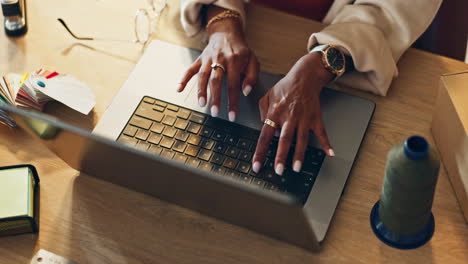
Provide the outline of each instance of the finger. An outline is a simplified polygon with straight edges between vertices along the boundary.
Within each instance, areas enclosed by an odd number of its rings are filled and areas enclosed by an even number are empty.
[[[211,74],[212,76],[210,81],[211,101],[211,115],[216,118],[219,114],[219,110],[221,98],[222,88],[222,81],[224,76],[224,72],[221,68],[217,67],[216,67],[212,69]]]
[[[303,122],[301,122],[298,126],[297,132],[296,143],[292,167],[295,172],[300,172],[302,168],[302,166],[304,162],[304,158],[305,152],[307,148],[309,140],[309,133],[310,129],[307,123]]]
[[[253,163],[252,168],[254,172],[258,173],[262,167],[265,161],[266,154],[268,150],[271,141],[272,141],[276,129],[266,124],[264,124],[262,128],[260,136],[257,144],[255,153],[253,159]]]
[[[259,69],[260,71],[260,65],[256,56],[252,53],[250,57],[249,62],[246,69],[245,76],[243,83],[242,89],[244,96],[248,96],[252,90],[253,87],[256,83],[258,79]]]
[[[318,118],[314,123],[316,124],[313,127],[314,132],[320,144],[327,155],[331,157],[335,156],[334,150],[332,148],[327,135],[324,124],[322,118]]]
[[[228,117],[231,122],[235,121],[236,116],[238,112],[239,99],[240,93],[240,77],[241,71],[239,66],[237,65],[231,65],[227,73],[228,83],[228,94],[229,104],[228,109],[229,107]]]
[[[269,106],[269,95],[268,93],[263,97],[261,98],[259,102],[259,106],[261,121],[263,122],[265,119],[268,112]]]
[[[275,160],[275,170],[276,174],[281,175],[283,174],[286,161],[290,148],[295,130],[296,123],[295,122],[290,120],[291,121],[286,121],[282,126],[279,140],[277,152]]]
[[[181,82],[180,81],[180,86],[178,87],[177,92],[182,92],[185,88],[187,84],[192,78],[193,76],[199,72],[201,65],[201,60],[199,59],[197,59],[187,70],[184,74],[184,75]]]
[[[198,101],[200,106],[202,107],[206,105],[207,99],[207,88],[209,79],[211,75],[211,66],[209,62],[207,61],[201,66],[201,70],[199,71],[198,90]]]

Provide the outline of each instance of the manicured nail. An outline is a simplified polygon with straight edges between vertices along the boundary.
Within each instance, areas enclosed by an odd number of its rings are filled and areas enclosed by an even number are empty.
[[[329,156],[334,157],[335,155],[335,154],[334,150],[330,148],[329,151]]]
[[[228,114],[229,121],[234,122],[236,118],[236,112],[232,111],[231,110]]]
[[[215,105],[214,104],[211,108],[211,114],[213,117],[217,117],[219,114],[219,110],[217,106]]]
[[[198,102],[199,102],[200,107],[204,107],[206,105],[206,101],[205,97],[201,96],[203,97],[200,97]]]
[[[248,84],[248,85],[245,86],[243,90],[243,92],[244,96],[248,96],[252,90],[252,86]]]
[[[280,163],[276,166],[275,170],[276,174],[281,175],[283,174],[284,170],[284,165],[281,163]]]
[[[293,168],[294,171],[298,173],[301,171],[302,166],[302,162],[300,160],[296,160],[294,163]]]
[[[256,174],[257,173],[260,171],[261,167],[261,163],[257,161],[255,162],[254,162],[253,166],[253,170]]]

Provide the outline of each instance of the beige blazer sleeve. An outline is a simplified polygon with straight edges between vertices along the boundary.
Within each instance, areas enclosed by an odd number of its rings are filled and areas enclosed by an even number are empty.
[[[429,25],[443,0],[335,0],[323,22],[330,24],[320,32],[311,34],[307,47],[310,51],[317,44],[332,44],[342,47],[343,51],[352,56],[356,70],[341,77],[338,82],[354,88],[371,92],[380,95],[386,95],[393,78],[398,74],[396,63],[401,56]],[[201,6],[205,4],[212,4],[239,12],[245,25],[245,18],[244,1],[240,0],[182,0],[181,20],[184,28],[189,35],[193,35],[201,31],[200,12]]]
[[[342,76],[338,81],[351,87],[372,92],[381,95],[386,95],[392,80],[398,73],[396,64],[400,57],[425,30],[429,26],[443,0],[357,0],[352,4],[347,4],[345,0],[336,0],[325,20],[335,14],[331,14],[335,8],[336,15],[331,19],[331,24],[320,32],[312,34],[308,43],[308,50],[318,44],[333,44],[343,47],[346,53],[351,54],[357,71]]]

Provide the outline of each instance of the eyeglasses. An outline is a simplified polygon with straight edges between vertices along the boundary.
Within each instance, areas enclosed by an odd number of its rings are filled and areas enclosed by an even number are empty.
[[[138,9],[135,15],[134,22],[134,30],[135,38],[134,40],[118,39],[105,38],[93,37],[84,37],[75,35],[67,25],[65,21],[61,18],[58,18],[58,20],[72,37],[78,40],[91,41],[93,40],[98,41],[108,41],[129,42],[142,44],[145,46],[149,41],[153,32],[154,27],[154,23],[167,5],[166,0],[147,0],[149,5],[149,9]]]

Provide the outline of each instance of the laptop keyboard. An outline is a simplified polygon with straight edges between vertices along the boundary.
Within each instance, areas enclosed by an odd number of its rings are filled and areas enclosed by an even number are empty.
[[[317,176],[325,156],[324,152],[320,149],[308,147],[302,171],[298,174],[292,170],[291,166],[293,151],[289,153],[284,172],[281,177],[274,172],[274,163],[277,145],[277,138],[271,143],[264,166],[258,174],[252,170],[252,159],[260,132],[251,128],[217,118],[152,98],[145,96],[119,136],[118,141],[156,155],[175,160],[188,165],[226,177],[232,178],[253,186],[276,192],[286,192],[295,196],[305,203]]]

